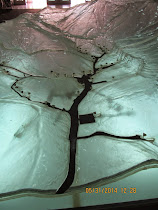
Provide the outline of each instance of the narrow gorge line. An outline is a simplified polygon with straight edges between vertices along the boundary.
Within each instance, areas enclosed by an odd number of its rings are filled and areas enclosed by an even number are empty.
[[[130,136],[119,136],[115,135],[100,131],[98,131],[90,135],[86,136],[78,137],[78,139],[85,139],[96,136],[100,136],[111,137],[119,139],[124,139],[127,140],[125,139],[134,140],[138,140],[150,142],[152,142],[155,140],[148,140],[144,138],[143,139],[140,135]]]

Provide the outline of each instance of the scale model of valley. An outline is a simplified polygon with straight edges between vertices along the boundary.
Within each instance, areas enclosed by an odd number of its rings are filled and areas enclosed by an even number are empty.
[[[27,13],[21,15],[16,18],[0,24],[0,165],[0,199],[9,199],[25,195],[43,196],[48,197],[60,194],[66,195],[84,191],[86,187],[97,187],[111,183],[145,169],[158,167],[158,58],[158,2],[153,0],[122,0],[118,1],[106,0],[97,0],[90,2],[67,9],[53,9],[49,7],[45,8],[39,12],[31,14]]]

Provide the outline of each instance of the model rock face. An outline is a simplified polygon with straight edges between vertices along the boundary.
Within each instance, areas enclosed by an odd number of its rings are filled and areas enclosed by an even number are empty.
[[[1,197],[10,197],[18,194],[22,197],[23,193],[53,195],[57,193],[72,193],[79,189],[84,190],[86,186],[99,186],[125,177],[145,168],[157,167],[158,161],[158,134],[157,130],[158,124],[157,109],[158,111],[157,70],[158,62],[157,58],[158,52],[158,4],[154,1],[121,1],[100,0],[80,5],[66,10],[46,8],[35,14],[25,14],[0,25],[0,140],[1,144],[0,151],[0,189]]]

